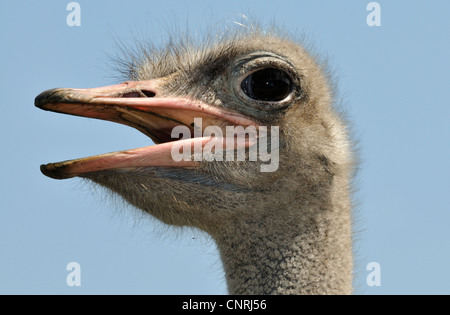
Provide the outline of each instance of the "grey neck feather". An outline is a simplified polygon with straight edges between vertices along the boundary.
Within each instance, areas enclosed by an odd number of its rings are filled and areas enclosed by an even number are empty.
[[[230,294],[352,294],[352,237],[350,203],[348,196],[348,189],[343,189],[335,186],[328,191],[328,199],[321,195],[315,200],[299,198],[296,205],[291,205],[290,210],[277,208],[267,209],[265,218],[250,216],[246,219],[241,218],[230,224],[214,236],[220,251]]]

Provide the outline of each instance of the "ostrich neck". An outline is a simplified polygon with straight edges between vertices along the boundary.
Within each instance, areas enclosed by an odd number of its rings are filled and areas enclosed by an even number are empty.
[[[241,218],[232,224],[227,225],[216,239],[224,267],[229,291],[230,294],[352,294],[352,240],[350,202],[347,195],[343,198],[331,189],[328,198],[309,201],[301,200],[294,203],[270,209],[265,209],[266,216],[257,218],[251,217],[245,219]]]

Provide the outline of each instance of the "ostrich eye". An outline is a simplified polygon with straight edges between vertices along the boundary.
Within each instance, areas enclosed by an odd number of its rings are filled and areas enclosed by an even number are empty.
[[[255,100],[262,101],[270,101],[274,102],[283,100],[292,92],[292,81],[289,75],[284,71],[274,68],[267,68],[254,72],[248,76],[242,81],[241,86],[242,91],[249,97]]]

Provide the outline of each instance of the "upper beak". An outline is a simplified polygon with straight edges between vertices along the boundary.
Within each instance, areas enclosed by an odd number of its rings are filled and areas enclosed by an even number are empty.
[[[171,157],[172,147],[177,139],[172,138],[171,132],[174,127],[182,125],[194,130],[194,118],[202,118],[203,127],[214,125],[218,126],[233,125],[239,125],[244,126],[255,125],[254,121],[236,113],[189,98],[164,95],[160,80],[150,80],[148,81],[131,81],[116,85],[89,89],[53,89],[45,91],[38,95],[35,100],[35,105],[42,109],[62,113],[111,121],[131,126],[139,130],[151,138],[156,143],[162,143],[155,146],[104,154],[80,159],[42,165],[40,170],[47,176],[58,179],[68,178],[102,170],[144,167],[153,166],[168,166],[195,167],[196,163],[192,161],[183,161],[177,162]],[[203,147],[212,137],[200,138],[177,140],[191,142],[183,144],[194,147],[199,145]],[[177,143],[178,149],[181,143]]]

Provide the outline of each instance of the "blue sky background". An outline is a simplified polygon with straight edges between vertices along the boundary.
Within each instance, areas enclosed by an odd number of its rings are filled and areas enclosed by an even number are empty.
[[[210,24],[231,27],[241,13],[255,17],[264,23],[273,21],[295,35],[305,33],[319,51],[328,56],[339,79],[339,88],[359,143],[362,163],[358,179],[357,242],[356,292],[362,294],[450,294],[450,165],[449,160],[450,78],[450,1],[381,1],[381,26],[370,28],[366,23],[368,1],[281,1],[115,1],[81,1],[81,27],[66,26],[66,1],[54,1],[7,1],[2,4],[0,14],[1,163],[0,188],[0,294],[224,294],[226,289],[221,263],[213,243],[201,233],[166,227],[154,220],[142,219],[137,212],[120,207],[79,179],[57,181],[44,177],[39,170],[39,164],[148,145],[149,140],[135,129],[111,123],[44,112],[34,107],[34,99],[41,91],[56,87],[95,87],[119,82],[112,75],[106,56],[117,52],[114,35],[131,45],[134,32],[159,42],[165,37],[165,29],[174,21],[205,32]],[[370,261],[381,264],[381,287],[367,287],[365,279],[369,272],[364,269]],[[81,287],[68,287],[66,265],[73,260],[81,265]]]

